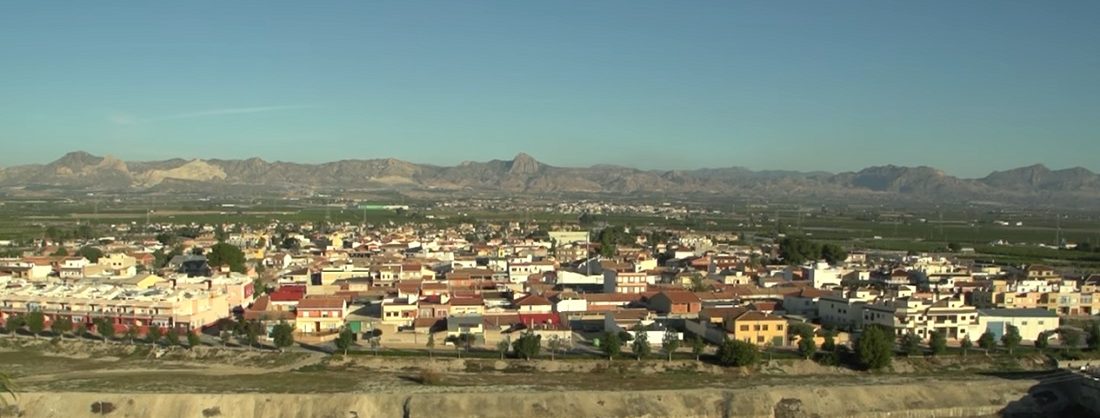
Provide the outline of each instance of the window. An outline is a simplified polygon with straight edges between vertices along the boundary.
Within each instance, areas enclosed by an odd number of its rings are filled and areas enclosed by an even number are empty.
[[[747,331],[749,330],[749,326],[747,325],[740,325],[740,331]]]
[[[765,339],[764,336],[760,335],[762,336],[757,336],[757,343],[764,343]]]
[[[765,324],[765,326],[764,324],[762,328],[764,332],[769,330],[769,325]]]
[[[782,324],[778,325],[777,325],[776,329],[778,330],[776,331],[782,331],[784,329],[784,325],[780,325]]]
[[[760,325],[754,325],[753,328],[754,331],[760,331]]]

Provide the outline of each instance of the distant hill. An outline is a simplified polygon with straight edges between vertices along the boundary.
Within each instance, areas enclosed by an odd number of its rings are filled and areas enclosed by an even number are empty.
[[[463,190],[510,193],[578,193],[637,194],[704,193],[714,195],[737,195],[831,197],[907,197],[941,201],[988,199],[994,201],[1052,204],[1100,204],[1100,176],[1084,168],[1054,170],[1038,165],[995,172],[981,179],[961,179],[929,167],[880,166],[842,173],[779,171],[754,171],[738,167],[689,170],[647,170],[607,165],[584,167],[558,167],[545,164],[526,154],[519,154],[514,159],[464,163],[449,167],[419,164],[393,159],[344,160],[318,164],[270,162],[257,158],[242,160],[190,160],[178,159],[144,162],[125,162],[110,156],[102,157],[83,152],[72,152],[49,164],[19,166],[0,169],[0,187],[38,186],[93,190],[239,190],[241,186],[266,186],[276,190],[295,187],[346,189],[386,189]]]

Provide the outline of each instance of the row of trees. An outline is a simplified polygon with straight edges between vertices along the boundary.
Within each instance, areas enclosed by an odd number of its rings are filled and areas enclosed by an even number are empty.
[[[103,342],[120,337],[132,344],[136,341],[144,341],[153,344],[164,342],[171,346],[182,345],[182,341],[186,340],[186,347],[194,347],[202,343],[198,334],[189,332],[181,332],[175,328],[170,328],[165,331],[158,327],[148,327],[142,340],[141,329],[137,326],[131,326],[125,327],[121,335],[117,335],[117,329],[111,320],[104,318],[100,318],[93,321],[92,326]],[[22,315],[10,316],[4,324],[4,332],[14,335],[21,330],[26,330],[36,339],[47,330],[45,316],[40,312],[35,311]],[[87,324],[80,322],[74,322],[69,318],[61,317],[49,323],[49,331],[56,337],[63,339],[66,334],[79,338],[86,336],[89,330]]]
[[[831,264],[836,264],[843,261],[847,258],[847,252],[841,247],[835,244],[814,242],[801,237],[785,237],[780,242],[779,255],[784,262],[790,264],[802,264],[808,261],[824,260]]]

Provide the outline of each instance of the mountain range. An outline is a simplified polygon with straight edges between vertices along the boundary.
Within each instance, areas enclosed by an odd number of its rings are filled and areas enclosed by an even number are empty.
[[[397,190],[477,191],[511,193],[594,193],[629,195],[644,194],[684,194],[733,195],[756,194],[768,197],[906,197],[938,201],[985,200],[999,202],[1100,205],[1100,176],[1084,168],[1054,170],[1038,165],[994,172],[983,178],[969,179],[955,177],[930,167],[879,166],[841,173],[782,171],[754,171],[739,167],[689,170],[646,170],[608,165],[585,167],[558,167],[545,164],[522,152],[511,160],[468,162],[449,167],[413,163],[394,159],[346,160],[317,164],[270,162],[257,158],[242,160],[205,159],[128,162],[109,156],[100,157],[84,152],[72,152],[51,163],[0,168],[0,187],[47,187],[94,191],[169,191],[176,189],[216,191],[220,189],[259,186],[277,190],[296,188]]]

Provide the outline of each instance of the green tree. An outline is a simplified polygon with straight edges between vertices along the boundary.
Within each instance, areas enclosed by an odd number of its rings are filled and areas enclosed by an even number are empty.
[[[967,355],[969,350],[973,348],[973,343],[970,339],[968,335],[967,337],[966,335],[960,344],[961,349],[962,348],[964,358]]]
[[[70,255],[68,250],[64,247],[59,247],[55,252],[51,254],[52,256],[59,257],[66,257]]]
[[[243,321],[239,322],[241,329],[241,333],[238,335],[242,338],[244,343],[251,349],[255,348],[259,341],[260,332],[262,325],[256,321]]]
[[[1052,334],[1048,331],[1041,331],[1038,335],[1035,341],[1035,347],[1040,350],[1043,350],[1049,347],[1049,339]]]
[[[786,264],[793,265],[802,264],[808,261],[818,260],[822,258],[822,247],[818,244],[800,237],[785,237],[780,242],[780,248],[779,253],[780,257]]]
[[[53,333],[58,336],[64,338],[64,334],[72,331],[73,327],[73,322],[71,318],[67,317],[58,317],[51,323],[50,328]]]
[[[101,336],[104,343],[113,338],[115,334],[115,330],[114,325],[110,319],[104,318],[99,318],[94,321],[95,328],[97,333]]]
[[[285,321],[282,321],[273,327],[271,336],[275,345],[281,353],[285,348],[292,346],[294,343],[293,327]]]
[[[962,247],[960,243],[956,242],[952,242],[948,244],[948,249],[952,252],[958,252],[960,251]]]
[[[1100,322],[1096,321],[1091,321],[1087,329],[1088,334],[1086,342],[1089,350],[1095,351],[1100,349]]]
[[[207,257],[208,263],[213,267],[228,266],[232,272],[245,273],[245,259],[243,251],[238,247],[222,242],[210,247]]]
[[[124,338],[128,341],[128,344],[133,345],[135,340],[138,339],[140,328],[136,325],[131,325],[126,327],[124,334]]]
[[[554,334],[548,341],[548,347],[550,351],[551,355],[551,361],[556,360],[556,353],[565,349],[565,341],[560,337]]]
[[[823,329],[823,342],[821,348],[823,351],[832,352],[836,350],[835,337],[836,332],[831,329]]]
[[[1001,342],[1008,351],[1010,355],[1013,354],[1015,348],[1019,345],[1022,340],[1022,338],[1019,332],[1018,328],[1012,325],[1008,325],[1006,331],[1004,335],[1002,335]]]
[[[146,339],[148,343],[155,345],[159,344],[159,340],[160,340],[162,336],[162,332],[159,326],[154,325],[150,325],[146,332]]]
[[[825,244],[821,246],[821,257],[830,264],[836,265],[846,260],[848,256],[847,252],[841,247],[835,244]]]
[[[529,360],[539,354],[541,346],[541,337],[528,330],[528,331],[518,338],[512,343],[512,349],[517,355],[522,357],[526,360]]]
[[[348,328],[343,328],[339,334],[335,341],[336,348],[341,351],[346,356],[353,343],[354,338],[354,334],[352,330]]]
[[[37,339],[40,333],[42,333],[45,329],[45,315],[40,311],[32,311],[25,315],[25,322],[29,332]]]
[[[87,259],[93,263],[97,263],[104,255],[103,251],[97,248],[89,246],[86,246],[81,248],[77,251],[77,255],[83,257]]]
[[[889,330],[881,327],[872,325],[865,328],[856,345],[856,354],[860,365],[867,369],[874,370],[881,369],[890,365],[893,354],[893,338],[890,337]]]
[[[90,225],[86,224],[81,224],[75,232],[75,236],[80,239],[87,240],[95,238],[95,231]]]
[[[979,347],[986,350],[993,350],[996,346],[996,341],[994,336],[992,332],[987,331],[979,337],[978,344]]]
[[[223,345],[223,347],[227,347],[229,342],[231,341],[232,336],[232,332],[228,330],[223,329],[219,331],[218,336],[220,341]]]
[[[697,335],[692,339],[692,353],[695,357],[698,362],[706,347],[706,342],[701,336]]]
[[[1063,328],[1058,330],[1060,340],[1063,348],[1063,352],[1067,352],[1072,350],[1076,350],[1082,344],[1084,337],[1081,332],[1073,329]]]
[[[930,335],[929,342],[929,346],[931,350],[931,353],[933,356],[940,355],[946,352],[947,345],[946,340],[945,334],[939,330],[935,330]]]
[[[920,338],[912,332],[909,332],[902,336],[900,341],[901,351],[907,356],[911,356],[915,354],[920,354]]]
[[[726,340],[719,348],[717,354],[720,364],[733,367],[747,367],[755,365],[759,360],[760,355],[758,347],[754,344],[738,340]]]
[[[165,339],[168,346],[176,346],[180,344],[180,338],[178,329],[175,327],[170,327],[167,331],[165,335]]]
[[[87,324],[82,321],[74,323],[73,328],[73,332],[74,338],[80,338],[84,336],[87,330]]]
[[[816,352],[816,343],[814,340],[814,332],[812,327],[808,327],[799,330],[798,351],[801,356],[806,359],[812,359]]]
[[[650,355],[651,351],[651,347],[648,341],[648,334],[644,328],[641,328],[635,332],[635,337],[632,343],[632,351],[636,357],[639,362]]]
[[[501,360],[504,360],[511,346],[511,342],[509,338],[504,338],[497,343],[496,347],[499,354]]]
[[[601,351],[608,356],[609,360],[610,361],[620,354],[622,346],[622,340],[620,337],[619,333],[611,332],[606,332],[600,346]]]
[[[672,356],[681,344],[679,333],[670,330],[666,330],[662,343],[662,350],[666,353],[668,362],[672,360]]]
[[[188,349],[192,349],[201,345],[201,339],[198,332],[188,332],[187,335],[187,339]]]
[[[15,335],[17,331],[25,325],[25,318],[20,315],[10,315],[6,320],[4,325],[5,327],[5,331],[10,334]]]

